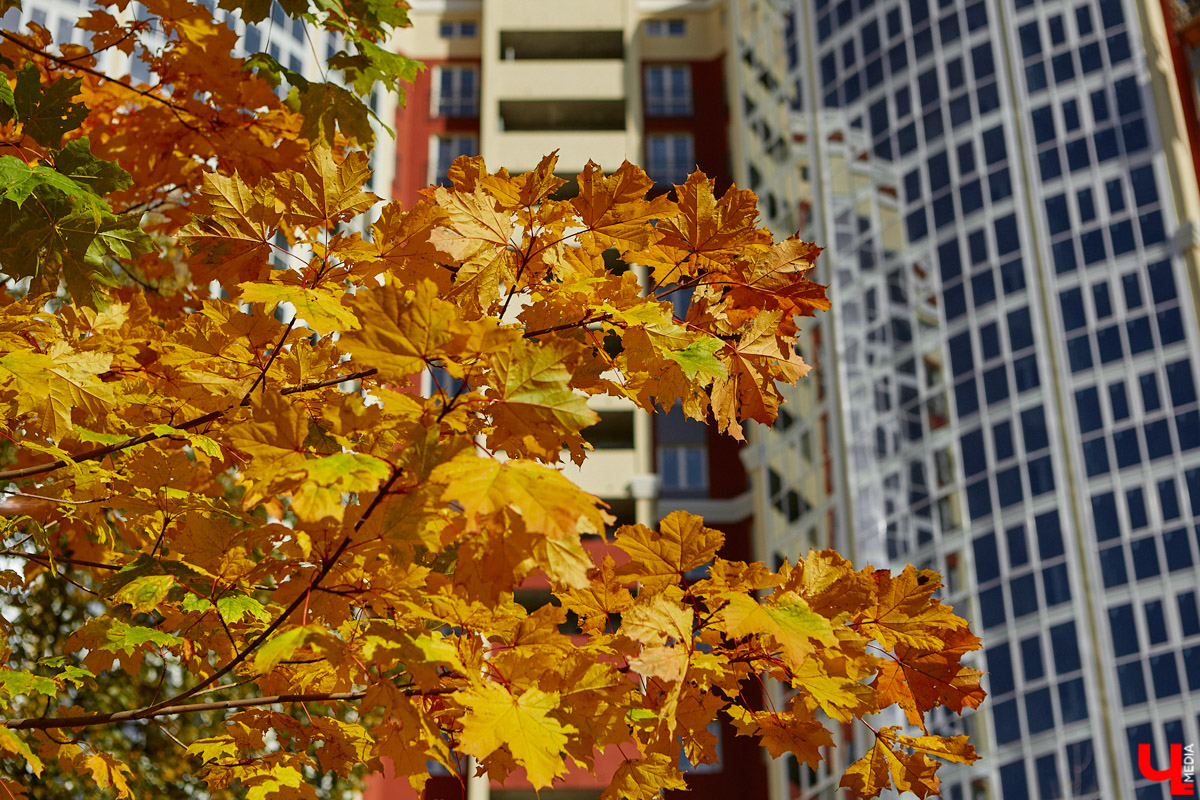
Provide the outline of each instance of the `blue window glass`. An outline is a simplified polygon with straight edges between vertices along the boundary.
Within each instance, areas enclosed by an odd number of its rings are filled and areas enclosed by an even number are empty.
[[[1184,339],[1184,331],[1181,316],[1178,308],[1171,308],[1164,311],[1158,312],[1156,316],[1159,330],[1159,338],[1164,346]]]
[[[1077,204],[1081,221],[1086,222],[1095,218],[1095,205],[1092,190],[1090,188],[1081,190],[1077,194]]]
[[[1147,132],[1144,121],[1140,117],[1121,124],[1121,135],[1126,153],[1132,154],[1144,149],[1148,146]]]
[[[1110,469],[1106,440],[1102,437],[1083,443],[1083,452],[1088,476],[1092,477],[1107,473]]]
[[[1055,753],[1038,758],[1035,764],[1035,771],[1041,798],[1056,798],[1061,797],[1061,791]]]
[[[1114,451],[1116,455],[1118,468],[1125,468],[1142,463],[1141,450],[1138,435],[1138,429],[1135,427],[1113,433]]]
[[[1053,728],[1055,723],[1050,687],[1044,687],[1026,694],[1025,701],[1026,718],[1030,733],[1034,734]]]
[[[1143,316],[1128,321],[1127,326],[1131,353],[1136,354],[1148,351],[1153,348],[1153,339],[1149,317]]]
[[[1180,450],[1188,450],[1200,446],[1200,412],[1191,411],[1176,416],[1176,428],[1179,438]]]
[[[1174,479],[1168,479],[1159,482],[1157,487],[1164,520],[1171,520],[1180,517],[1180,508],[1176,486]]]
[[[1107,160],[1114,158],[1118,155],[1118,147],[1117,134],[1115,128],[1105,128],[1096,131],[1093,138],[1096,150],[1097,161],[1101,163]]]
[[[1166,420],[1156,420],[1145,424],[1144,428],[1147,445],[1147,455],[1150,460],[1156,460],[1170,455],[1173,451],[1169,425]]]
[[[994,203],[1011,196],[1012,192],[1011,178],[1007,166],[990,173],[988,178],[990,195],[991,199]],[[1018,243],[1013,241],[1011,249],[1017,249]]]
[[[911,22],[914,27],[920,22],[928,19],[929,15],[927,0],[908,0],[908,4]]]
[[[1064,193],[1045,199],[1045,207],[1049,228],[1051,235],[1062,233],[1070,229],[1071,223],[1067,207],[1067,200]]]
[[[989,166],[1001,161],[1007,156],[1003,128],[998,126],[984,132],[982,138],[984,149],[985,158]]]
[[[1037,357],[1035,352],[1026,356],[1015,359],[1013,363],[1013,372],[1018,394],[1039,387],[1039,378],[1037,368]]]
[[[1085,4],[1076,8],[1076,26],[1080,37],[1088,36],[1093,30],[1093,23],[1091,15],[1091,7]]]
[[[906,221],[909,239],[913,242],[919,241],[925,238],[928,232],[927,220],[925,214],[924,208],[919,208],[907,216]]]
[[[1109,608],[1108,614],[1113,646],[1113,655],[1119,657],[1133,654],[1138,652],[1138,642],[1133,609],[1132,605],[1126,605]]]
[[[1130,273],[1122,277],[1122,282],[1126,305],[1127,310],[1136,309],[1142,305],[1142,295],[1137,273]]]
[[[824,87],[828,87],[836,82],[838,74],[838,70],[834,53],[830,53],[822,58],[821,63],[822,82]]]
[[[1052,607],[1069,601],[1071,597],[1070,586],[1066,564],[1059,564],[1043,569],[1042,578],[1047,607]]]
[[[951,338],[948,344],[953,374],[957,377],[973,369],[974,361],[969,332],[964,332]]]
[[[967,486],[968,503],[969,511],[972,519],[978,519],[990,515],[992,507],[989,482],[986,478]]]
[[[946,64],[947,84],[948,88],[952,90],[961,87],[965,81],[965,70],[963,61],[960,57],[949,60]]]
[[[964,472],[968,477],[984,471],[987,467],[987,460],[984,448],[984,439],[982,430],[977,429],[966,434],[961,437],[961,449]]]
[[[1014,618],[1019,618],[1038,611],[1038,601],[1035,576],[1031,574],[1026,574],[1010,581],[1012,604]]]
[[[1124,546],[1118,545],[1099,551],[1099,556],[1102,576],[1105,587],[1110,588],[1127,584],[1128,579],[1124,555]]]
[[[1081,70],[1084,74],[1088,74],[1102,68],[1103,62],[1099,43],[1093,42],[1082,46],[1079,51]]]
[[[1113,85],[1116,96],[1118,115],[1123,117],[1137,113],[1142,110],[1142,100],[1136,77],[1129,77],[1115,81]]]
[[[1006,617],[1003,598],[1002,586],[998,586],[979,592],[979,599],[982,623],[985,629],[1004,624]]]
[[[960,189],[960,199],[962,207],[962,213],[965,216],[979,210],[983,207],[983,193],[981,180],[977,179],[962,185]]]
[[[991,82],[979,87],[976,91],[976,99],[978,106],[978,113],[982,116],[998,108],[1000,104],[998,87],[995,82]]]
[[[987,260],[987,249],[986,236],[984,230],[978,230],[971,233],[968,238],[968,246],[970,258],[972,264],[977,264]]]
[[[1048,446],[1048,437],[1042,406],[1036,406],[1021,412],[1021,423],[1026,453],[1034,453]]]
[[[1152,166],[1147,165],[1130,171],[1130,179],[1134,192],[1136,204],[1140,207],[1153,204],[1158,202],[1158,194]]]
[[[1096,310],[1096,315],[1098,319],[1106,318],[1112,314],[1112,309],[1109,291],[1107,283],[1102,282],[1095,284],[1092,288],[1094,305]]]
[[[888,108],[886,98],[872,105],[869,110],[870,129],[874,137],[886,131],[889,127],[889,121]]]
[[[1091,93],[1090,97],[1094,121],[1098,125],[1110,118],[1110,112],[1107,95],[1105,91],[1102,89]]]
[[[1200,516],[1200,469],[1190,469],[1185,472],[1185,478],[1188,488],[1191,509],[1193,516]]]
[[[859,73],[855,73],[847,78],[843,86],[843,91],[846,104],[848,105],[859,97],[861,90],[861,85]],[[861,128],[861,124],[856,124],[852,121],[852,127]]]
[[[1163,399],[1158,394],[1158,375],[1152,372],[1148,372],[1137,380],[1141,387],[1141,407],[1146,410],[1147,415],[1151,411],[1156,411],[1163,406]]]
[[[1143,610],[1145,614],[1147,635],[1150,644],[1158,644],[1166,641],[1167,637],[1166,623],[1161,601],[1153,600],[1146,603]]]
[[[992,270],[987,269],[971,278],[973,304],[975,308],[982,308],[996,299],[996,289]]]
[[[1086,693],[1083,678],[1077,678],[1061,683],[1058,688],[1060,706],[1064,724],[1080,721],[1088,718],[1088,711]]]
[[[1182,631],[1185,636],[1192,636],[1200,634],[1200,615],[1197,610],[1196,593],[1189,591],[1178,595],[1177,599]]]
[[[1075,391],[1076,407],[1081,433],[1086,433],[1100,429],[1103,425],[1098,392],[1094,386]]]
[[[938,249],[938,258],[940,275],[943,283],[947,283],[960,275],[962,263],[959,245],[955,238],[940,245]]]
[[[1081,668],[1081,661],[1078,646],[1076,630],[1074,622],[1067,622],[1051,628],[1050,633],[1056,674],[1063,676]]]
[[[955,395],[957,412],[960,417],[965,417],[979,411],[979,401],[975,381],[971,378],[966,379],[955,386]]]
[[[1021,735],[1017,703],[1015,699],[1011,699],[994,706],[992,710],[998,744],[1003,744],[1018,740]],[[1027,797],[1027,792],[1024,773],[1024,762],[1020,761],[1009,765],[1005,768],[1009,771],[1001,773],[1006,792],[1013,791],[1012,797]]]
[[[1124,354],[1120,333],[1120,326],[1114,325],[1097,331],[1096,338],[1101,363],[1107,363],[1122,358]]]
[[[946,314],[947,321],[953,320],[965,313],[967,309],[965,293],[963,285],[961,283],[943,291],[943,302]]]
[[[1005,294],[1012,294],[1025,288],[1025,279],[1023,265],[1020,258],[1006,263],[1001,266],[1001,283]]]
[[[1113,224],[1109,227],[1109,231],[1112,242],[1113,250],[1114,255],[1120,255],[1132,251],[1136,246],[1134,238],[1132,223],[1130,220],[1123,220]]]
[[[1000,354],[1000,337],[997,323],[993,322],[982,326],[979,330],[980,345],[982,354],[985,361],[998,357]]]
[[[888,57],[891,71],[893,75],[900,73],[906,68],[908,61],[907,47],[905,43],[901,42],[890,49],[888,53]]]
[[[1109,492],[1092,497],[1093,522],[1095,526],[1097,541],[1104,541],[1119,536],[1120,532],[1115,499],[1113,493]]]
[[[1154,740],[1153,730],[1150,724],[1141,724],[1137,725],[1126,727],[1128,747],[1128,752],[1131,758],[1131,763],[1136,763],[1138,749],[1140,744],[1152,744]]]
[[[1128,39],[1125,33],[1121,33],[1107,38],[1107,44],[1110,62],[1115,65],[1129,58],[1131,54]]]
[[[1019,30],[1019,35],[1021,43],[1023,57],[1028,58],[1040,54],[1042,49],[1041,46],[1040,36],[1037,21],[1024,25]]]
[[[1091,740],[1083,740],[1068,745],[1066,750],[1068,770],[1073,788],[1074,796],[1080,797],[1096,792],[1099,788],[1096,769],[1097,761]]]
[[[1000,564],[995,533],[989,533],[982,536],[976,537],[973,544],[977,581],[983,584],[1000,577]]]
[[[872,60],[868,63],[866,71],[866,79],[869,88],[873,88],[883,82],[884,77],[882,56]]]
[[[1000,768],[1000,783],[1003,788],[1000,796],[1017,798],[1030,796],[1024,761],[1015,761]],[[1018,727],[1017,733],[1014,739],[1020,735]]]
[[[987,672],[990,678],[990,691],[993,696],[1002,696],[1014,690],[1014,680],[1010,648],[1007,642],[1003,642],[999,645],[987,648],[986,653]]]
[[[987,13],[985,5],[982,1],[967,7],[965,12],[967,22],[968,30],[972,31],[987,25]]]
[[[1167,378],[1172,404],[1177,408],[1190,404],[1196,400],[1196,396],[1192,374],[1190,366],[1190,361],[1186,359],[1166,365]]]
[[[921,188],[920,171],[915,169],[907,174],[904,179],[905,191],[905,198],[906,202],[911,203],[917,200],[921,197]]]
[[[1181,690],[1177,666],[1174,652],[1170,652],[1153,656],[1149,660],[1152,684],[1156,699],[1177,696]]]
[[[1144,527],[1148,524],[1148,520],[1143,491],[1140,487],[1131,489],[1126,492],[1126,502],[1129,513],[1131,526],[1134,530]]]
[[[1130,542],[1130,553],[1134,568],[1134,572],[1137,580],[1143,580],[1157,576],[1161,573],[1158,555],[1158,537],[1152,536]]]
[[[1033,459],[1027,463],[1027,467],[1032,495],[1037,496],[1053,491],[1055,487],[1051,460],[1049,455]]]
[[[1052,106],[1045,106],[1031,112],[1032,119],[1035,137],[1035,141],[1039,144],[1056,139],[1056,133]]]
[[[1075,76],[1075,69],[1073,59],[1070,51],[1056,56],[1052,60],[1053,70],[1056,83],[1063,83],[1072,80]]]
[[[1085,264],[1093,264],[1105,260],[1108,256],[1104,236],[1103,227],[1082,233],[1080,238]]]
[[[1025,529],[1023,524],[1009,528],[1006,532],[1006,539],[1010,566],[1014,568],[1027,564],[1029,559],[1028,544]]]
[[[1073,241],[1068,239],[1057,243],[1052,246],[1056,272],[1059,274],[1076,269],[1076,256]]]
[[[1045,89],[1048,85],[1048,81],[1045,67],[1042,62],[1037,62],[1025,68],[1025,72],[1028,92],[1032,95]]]
[[[956,221],[956,217],[953,198],[953,194],[947,194],[933,202],[934,225],[939,230],[947,226]]]
[[[1119,381],[1110,385],[1109,389],[1110,401],[1114,420],[1121,420],[1125,419],[1129,416],[1129,412],[1125,386],[1123,381]]]
[[[1023,501],[1023,489],[1021,481],[1020,466],[1015,466],[997,473],[996,477],[997,495],[1001,509]]]
[[[1114,214],[1126,208],[1120,178],[1111,180],[1106,183],[1106,191],[1110,212]]]
[[[1187,528],[1179,528],[1163,533],[1163,543],[1168,571],[1174,571],[1191,568],[1193,561]]]
[[[1187,670],[1189,689],[1194,692],[1200,689],[1200,646],[1194,646],[1186,649],[1182,651],[1186,672]]]
[[[1088,149],[1088,139],[1084,137],[1066,143],[1066,150],[1068,166],[1072,172],[1087,168],[1090,164],[1090,157]],[[1085,220],[1092,217],[1084,217]]]
[[[1034,343],[1033,338],[1033,331],[1028,306],[1010,312],[1007,316],[1007,320],[1009,332],[1010,346],[1014,353],[1018,353],[1028,347],[1032,347]],[[996,232],[1000,233],[998,222]]]
[[[877,52],[880,46],[880,32],[877,20],[872,20],[863,25],[861,30],[862,46],[864,55],[869,55]]]
[[[1052,180],[1061,176],[1062,172],[1062,165],[1058,149],[1052,145],[1051,147],[1039,153],[1038,157],[1040,178],[1044,183]]]
[[[888,34],[891,39],[899,35],[903,31],[902,23],[900,8],[894,8],[888,12],[886,19]]]
[[[918,83],[919,91],[923,108],[935,104],[940,99],[939,88],[939,82],[936,68],[932,68],[921,74],[918,79]]]
[[[1093,363],[1090,345],[1090,337],[1085,334],[1068,341],[1068,353],[1070,365],[1072,372],[1077,372],[1092,367]]]
[[[1151,264],[1147,269],[1153,297],[1156,304],[1161,304],[1177,297],[1171,261],[1164,260]]]
[[[940,107],[936,107],[931,111],[923,116],[923,129],[926,142],[930,143],[941,137],[944,131],[944,126]]]
[[[1063,548],[1060,523],[1057,511],[1049,511],[1037,516],[1035,522],[1040,556],[1043,561],[1056,557],[1063,554]]]

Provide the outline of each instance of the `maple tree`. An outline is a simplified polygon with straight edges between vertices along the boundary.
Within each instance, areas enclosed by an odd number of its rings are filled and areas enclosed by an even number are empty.
[[[53,43],[46,29],[0,33],[0,268],[9,279],[0,298],[0,483],[8,494],[2,584],[13,619],[0,618],[10,642],[0,669],[0,788],[18,799],[48,770],[83,777],[130,798],[136,778],[104,733],[110,725],[156,725],[179,744],[213,796],[315,798],[317,778],[389,762],[419,788],[432,760],[453,769],[468,755],[498,781],[519,769],[539,789],[611,746],[625,758],[605,796],[643,798],[685,787],[678,754],[703,764],[718,757],[708,724],[722,714],[769,749],[816,765],[835,743],[822,720],[846,723],[896,705],[917,734],[884,725],[842,782],[867,798],[891,786],[925,797],[938,791],[937,764],[976,760],[966,737],[931,734],[924,715],[939,705],[960,713],[981,703],[980,674],[961,662],[980,642],[936,595],[941,583],[932,571],[854,569],[834,551],[812,552],[774,570],[720,558],[723,534],[678,511],[651,528],[622,526],[597,562],[581,544],[612,522],[601,502],[566,479],[556,465],[587,458],[588,396],[624,397],[648,410],[674,407],[740,438],[747,420],[771,423],[782,400],[776,383],[794,383],[809,370],[796,352],[797,319],[828,308],[823,288],[805,277],[820,249],[794,237],[777,243],[758,222],[754,194],[733,187],[721,196],[700,172],[662,196],[638,166],[585,167],[575,197],[560,200],[553,154],[528,173],[489,172],[479,157],[455,161],[449,181],[407,210],[365,191],[371,131],[363,101],[376,83],[410,78],[417,65],[382,49],[388,26],[405,24],[403,3],[284,2],[288,15],[338,33],[348,45],[330,61],[345,83],[310,82],[262,54],[234,57],[235,33],[188,0],[146,0],[144,16],[110,0],[81,21],[92,47]],[[36,637],[33,599],[57,592],[77,599],[70,636]],[[143,58],[158,78],[154,86],[108,75],[97,65],[111,47]],[[549,580],[555,602],[528,612],[512,593],[534,574]],[[759,709],[746,699],[767,678],[789,687],[787,707]],[[264,18],[269,3],[220,1],[248,21]],[[415,393],[414,377],[433,369],[456,384]],[[580,619],[579,635],[560,632],[569,611]],[[670,300],[691,293],[682,319]]]

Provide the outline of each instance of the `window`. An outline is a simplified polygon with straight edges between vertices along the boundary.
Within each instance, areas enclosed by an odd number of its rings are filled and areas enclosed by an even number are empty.
[[[681,491],[706,490],[708,486],[706,448],[703,444],[660,446],[658,454],[659,458],[659,468],[663,491]]]
[[[646,169],[651,179],[660,184],[675,183],[682,183],[695,166],[693,138],[690,134],[660,134],[647,136],[645,141],[646,157]]]
[[[439,35],[443,38],[475,38],[478,34],[478,30],[477,23],[473,21],[442,21],[439,27]]]
[[[645,31],[647,36],[656,37],[681,37],[686,35],[686,21],[682,19],[653,19],[646,21],[646,26]]]
[[[645,67],[645,107],[647,116],[653,117],[676,116],[687,116],[692,114],[692,92],[689,66],[678,66],[655,65]]]
[[[473,156],[478,154],[478,143],[475,136],[448,136],[444,137],[434,137],[431,143],[430,174],[429,183],[447,186],[451,185],[445,175],[454,160],[460,156]]]
[[[435,83],[438,89],[434,97],[434,108],[432,113],[436,116],[459,117],[471,117],[479,115],[479,71],[477,67],[439,67],[435,76]]]

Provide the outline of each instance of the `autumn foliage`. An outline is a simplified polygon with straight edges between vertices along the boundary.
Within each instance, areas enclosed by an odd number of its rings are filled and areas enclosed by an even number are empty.
[[[966,737],[931,735],[924,715],[939,705],[959,713],[982,702],[978,672],[960,663],[980,642],[938,597],[939,577],[928,571],[855,570],[833,551],[811,552],[775,569],[721,559],[722,534],[678,511],[654,529],[625,525],[598,563],[580,543],[610,526],[605,506],[562,476],[561,461],[587,458],[588,396],[623,397],[650,411],[674,406],[739,438],[748,419],[770,424],[781,403],[777,383],[794,383],[809,370],[796,352],[797,319],[828,308],[823,288],[804,277],[820,249],[793,237],[777,243],[758,223],[753,193],[733,188],[720,196],[699,172],[665,196],[629,162],[609,174],[589,163],[571,199],[559,198],[554,155],[524,175],[488,171],[480,158],[456,161],[449,180],[408,209],[364,191],[371,132],[358,96],[417,67],[380,47],[387,26],[405,24],[400,6],[284,3],[289,14],[342,33],[352,45],[335,62],[351,88],[307,81],[263,57],[234,58],[235,35],[198,3],[146,0],[151,19],[132,19],[113,1],[81,20],[94,49],[53,44],[47,31],[4,32],[0,53],[0,269],[11,279],[0,297],[0,479],[7,492],[3,582],[9,641],[30,637],[22,599],[48,588],[84,604],[86,620],[53,652],[7,658],[0,672],[0,749],[7,797],[35,791],[44,770],[84,777],[129,798],[137,776],[98,736],[111,724],[172,726],[194,714],[220,712],[219,721],[176,751],[216,796],[314,798],[320,776],[390,764],[420,788],[431,760],[455,770],[470,755],[497,781],[519,769],[535,787],[551,787],[572,762],[589,768],[599,750],[616,747],[625,759],[605,797],[649,798],[685,786],[678,761],[713,762],[716,741],[706,726],[721,715],[770,750],[816,765],[835,743],[828,730],[898,706],[910,727],[882,726],[842,783],[869,798],[891,785],[923,797],[938,792],[938,761],[974,762]],[[144,57],[160,79],[152,86],[103,74],[98,53],[110,47]],[[555,601],[530,612],[512,592],[533,575],[548,579]],[[114,708],[111,688],[149,684],[154,693],[144,704]],[[761,708],[752,701],[768,678],[788,687],[786,706]],[[260,20],[269,5],[221,3]],[[413,389],[422,373],[437,375],[427,396]],[[559,631],[571,611],[582,632]]]

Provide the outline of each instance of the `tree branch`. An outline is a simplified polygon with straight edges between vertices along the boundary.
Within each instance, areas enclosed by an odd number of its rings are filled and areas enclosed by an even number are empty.
[[[594,323],[607,321],[613,318],[611,314],[606,313],[595,317],[586,317],[576,322],[564,324],[547,328],[531,331],[527,331],[523,334],[524,338],[532,338],[537,336],[578,327]]]
[[[77,728],[111,724],[174,715],[296,702],[306,702],[355,701],[367,695],[365,690],[351,692],[307,693],[266,696],[200,703],[152,706],[143,708],[107,713],[99,713],[57,718],[20,718],[0,719],[0,727],[15,730],[37,729],[42,730]],[[398,690],[409,696],[441,695],[456,691],[451,687],[440,687],[428,690],[404,688]]]

